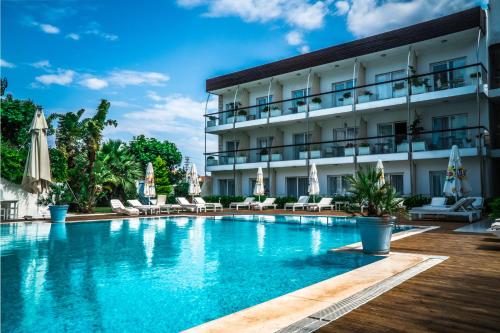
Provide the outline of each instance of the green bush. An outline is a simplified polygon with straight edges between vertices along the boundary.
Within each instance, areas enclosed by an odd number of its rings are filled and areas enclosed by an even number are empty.
[[[222,207],[228,208],[231,202],[240,202],[244,201],[245,197],[241,196],[221,196],[214,195],[210,196],[206,196],[202,198],[207,202],[211,202],[214,203],[219,202],[224,206]]]
[[[421,207],[421,206],[429,204],[431,200],[431,198],[427,196],[423,195],[416,195],[409,197],[404,200],[404,205],[408,210],[413,208],[416,207]]]
[[[500,197],[495,197],[487,200],[486,205],[489,212],[489,215],[487,215],[491,218],[500,218]]]
[[[297,200],[297,198],[292,196],[286,196],[284,197],[280,197],[276,198],[276,200],[277,208],[282,209],[283,209],[285,204],[287,203],[296,202]],[[317,200],[319,200],[318,198]]]

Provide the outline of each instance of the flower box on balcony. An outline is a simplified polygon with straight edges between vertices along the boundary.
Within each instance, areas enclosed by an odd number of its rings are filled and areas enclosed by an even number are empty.
[[[269,112],[267,111],[260,111],[260,118],[262,119],[266,119],[268,116]]]
[[[368,146],[360,146],[358,149],[359,156],[360,155],[369,155],[370,153],[370,147]]]
[[[422,151],[426,151],[426,145],[424,141],[419,141],[417,142],[413,142],[412,145],[412,151],[415,152]]]
[[[309,106],[309,110],[312,111],[318,110],[321,109],[321,104],[319,103],[311,103]]]
[[[298,113],[305,112],[306,112],[307,108],[307,105],[303,104],[305,105],[298,105],[297,107],[297,111]]]
[[[237,156],[236,159],[236,164],[241,164],[246,163],[247,159],[247,156]]]
[[[269,155],[267,154],[263,154],[265,155],[260,155],[260,158],[261,162],[268,162],[269,160]]]
[[[216,120],[208,120],[207,123],[207,127],[211,127],[216,126]]]
[[[424,84],[420,85],[416,85],[412,86],[412,94],[419,94],[426,93],[427,91],[427,86]]]
[[[218,161],[214,158],[207,158],[207,166],[213,166],[218,164]]]
[[[227,160],[227,164],[234,164],[235,160],[235,158],[233,157],[228,157]]]
[[[394,88],[393,92],[393,96],[396,98],[398,97],[402,97],[406,96],[407,90],[406,92],[406,87],[402,87],[404,88]]]
[[[345,147],[344,152],[344,156],[354,156],[354,147]]]
[[[307,159],[308,153],[307,151],[303,151],[299,152],[299,159]]]
[[[342,99],[341,104],[344,106],[352,105],[352,97],[348,97],[350,98],[346,98]]]
[[[281,116],[282,114],[282,110],[280,109],[271,109],[271,117]]]
[[[365,103],[370,101],[371,97],[371,95],[361,95],[359,96],[358,97],[358,103]]]
[[[271,161],[281,161],[282,159],[281,153],[273,153],[271,156]]]
[[[402,143],[397,145],[397,152],[399,153],[404,152],[408,152],[409,146],[409,144],[407,143]]]
[[[245,115],[237,115],[236,118],[236,122],[242,122],[247,120],[247,116]]]
[[[230,124],[234,123],[235,118],[234,116],[230,116],[226,118],[226,124]]]
[[[320,158],[321,156],[321,151],[319,150],[312,150],[310,153],[310,157],[311,159]]]

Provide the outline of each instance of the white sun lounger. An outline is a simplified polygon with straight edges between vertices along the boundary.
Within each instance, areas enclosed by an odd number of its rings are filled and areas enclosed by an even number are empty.
[[[245,207],[250,208],[251,204],[254,203],[255,198],[253,197],[246,197],[243,202],[234,202],[230,203],[230,208],[235,208],[237,211],[239,208],[243,208]]]
[[[196,204],[204,205],[207,210],[211,209],[215,212],[218,210],[216,209],[220,209],[220,211],[223,211],[223,205],[220,203],[208,203],[201,197],[194,197],[194,200]]]
[[[123,214],[131,216],[135,216],[140,214],[140,212],[138,209],[131,207],[125,207],[121,201],[117,199],[111,199],[110,202],[111,207],[113,212],[121,214]]]
[[[481,214],[480,210],[468,209],[468,208],[472,203],[475,200],[471,198],[462,198],[454,204],[450,206],[436,207],[432,207],[426,206],[414,208],[408,212],[412,218],[422,219],[427,216],[450,217],[463,217],[467,218],[470,223],[480,218]]]
[[[334,205],[332,204],[333,198],[323,198],[317,203],[311,203],[308,205],[308,209],[312,211],[317,209],[320,213],[322,208],[323,209],[327,208],[331,210],[334,210]]]
[[[271,207],[276,210],[277,204],[274,203],[276,199],[277,198],[267,198],[262,202],[258,202],[251,204],[251,209],[258,209],[262,211],[264,208],[268,208]]]
[[[143,212],[146,214],[150,213],[148,214],[159,213],[160,211],[160,207],[156,205],[143,205],[139,200],[135,199],[133,200],[127,200],[128,203],[132,206],[137,209],[141,212]]]
[[[445,207],[446,203],[446,198],[444,197],[433,197],[430,204],[422,206],[423,207],[427,208],[440,207]]]
[[[160,212],[165,212],[169,214],[172,212],[170,211],[174,211],[178,212],[182,210],[182,208],[180,205],[176,204],[167,204],[166,201],[167,198],[166,195],[158,195],[157,198],[156,205],[160,207]]]
[[[286,203],[284,207],[284,210],[288,210],[286,209],[289,208],[293,210],[291,211],[295,211],[296,208],[306,209],[308,204],[309,196],[300,196],[297,202],[294,202]]]
[[[198,204],[194,203],[190,203],[185,197],[177,197],[176,200],[182,208],[192,212],[194,212],[198,213],[203,211],[206,212],[206,207],[203,205]]]

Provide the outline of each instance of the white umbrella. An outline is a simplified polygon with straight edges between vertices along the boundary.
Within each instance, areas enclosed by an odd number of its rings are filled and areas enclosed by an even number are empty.
[[[382,173],[381,174],[378,180],[378,187],[380,188],[384,186],[385,184],[384,167],[382,161],[379,159],[377,162],[376,166],[376,170],[377,174],[380,173]]]
[[[308,193],[313,196],[313,202],[314,200],[314,196],[319,195],[320,190],[319,185],[319,183],[317,171],[315,163],[314,162],[311,166],[310,170],[309,179]]]
[[[263,172],[261,167],[258,168],[256,183],[253,191],[253,195],[255,195],[259,197],[259,202],[260,200],[260,196],[265,194],[265,188],[264,183]]]
[[[47,131],[48,127],[43,113],[41,110],[37,110],[32,122],[30,129],[31,137],[31,143],[26,163],[22,181],[22,188],[31,193],[39,194],[47,190],[51,182],[51,176],[49,152],[47,140]]]
[[[148,204],[151,203],[149,199],[156,196],[155,184],[154,179],[154,173],[153,166],[151,162],[150,161],[147,165],[143,191],[143,195],[148,198]]]
[[[201,188],[199,183],[199,179],[197,171],[195,164],[192,164],[189,174],[188,178],[189,180],[189,187],[188,191],[189,195],[194,196],[199,196],[201,192]]]
[[[462,164],[461,159],[459,154],[459,150],[457,145],[453,145],[451,151],[447,170],[446,177],[443,190],[444,194],[450,195],[456,198],[461,197],[471,191],[471,188],[467,180],[466,171]]]

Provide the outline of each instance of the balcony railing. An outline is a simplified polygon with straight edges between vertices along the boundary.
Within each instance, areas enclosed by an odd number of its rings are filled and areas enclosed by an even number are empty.
[[[223,165],[232,165],[249,163],[287,161],[339,157],[346,157],[387,154],[402,153],[409,153],[411,143],[411,151],[415,153],[428,151],[447,150],[456,145],[460,148],[473,148],[478,147],[479,140],[478,131],[482,132],[485,128],[481,126],[418,132],[403,134],[327,141],[275,146],[267,148],[253,148],[219,152],[206,153],[206,166]]]
[[[481,64],[473,64],[452,69],[439,71],[386,81],[363,85],[352,88],[341,89],[317,94],[312,94],[304,97],[292,98],[259,105],[244,107],[237,105],[232,105],[230,109],[204,115],[207,119],[207,127],[236,123],[259,119],[265,119],[284,115],[306,113],[308,109],[311,114],[318,110],[336,107],[352,105],[354,100],[358,104],[406,96],[408,94],[417,95],[429,92],[439,91],[468,86],[476,86],[478,82],[483,84],[487,77],[485,67]]]

